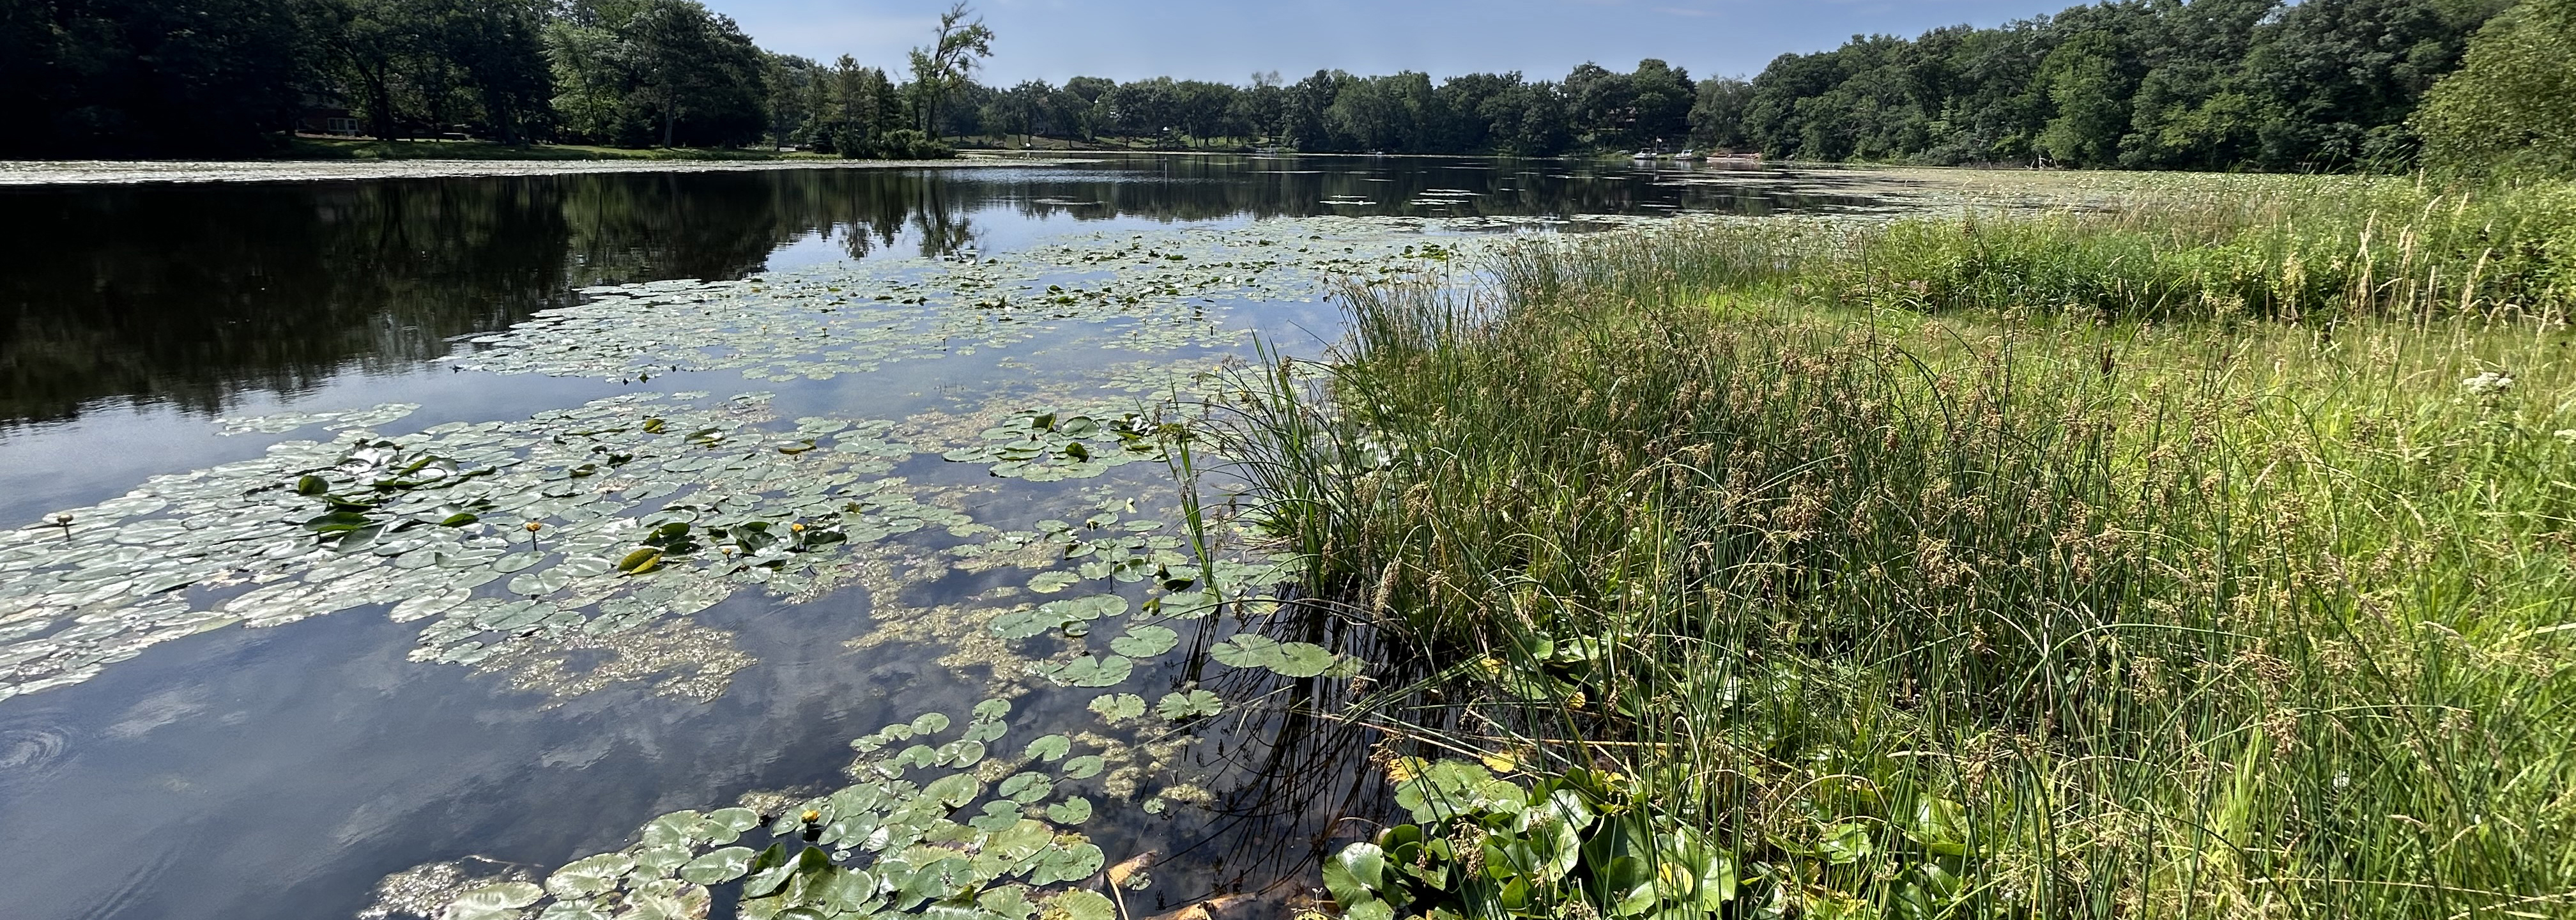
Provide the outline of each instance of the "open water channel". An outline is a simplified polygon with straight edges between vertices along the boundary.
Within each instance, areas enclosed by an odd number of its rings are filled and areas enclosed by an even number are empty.
[[[1287,911],[1346,814],[1368,815],[1384,784],[1365,764],[1367,739],[1299,714],[1364,686],[1377,651],[1332,623],[1282,619],[1262,599],[1292,566],[1230,526],[1218,475],[1203,528],[1188,525],[1166,451],[1257,341],[1315,356],[1337,336],[1333,278],[1451,269],[1495,234],[1578,231],[1690,213],[1750,215],[1879,207],[1833,173],[1471,159],[1132,156],[1061,165],[17,188],[0,194],[0,917],[183,918],[854,916],[935,910],[954,920],[1154,915],[1234,894],[1225,917]]]

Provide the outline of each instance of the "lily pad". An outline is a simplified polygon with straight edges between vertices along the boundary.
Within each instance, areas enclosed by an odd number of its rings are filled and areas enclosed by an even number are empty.
[[[1141,717],[1146,710],[1146,701],[1139,694],[1104,694],[1094,699],[1088,706],[1091,711],[1100,715],[1106,720],[1115,723]]]
[[[560,897],[585,897],[616,889],[625,875],[636,868],[636,859],[624,853],[606,853],[577,860],[558,869],[546,879],[545,889]]]
[[[1060,734],[1051,734],[1034,740],[1028,744],[1024,752],[1024,756],[1041,761],[1053,761],[1064,757],[1070,749],[1071,741],[1067,736]]]
[[[1089,800],[1081,797],[1072,797],[1046,806],[1046,813],[1048,820],[1059,825],[1070,826],[1078,825],[1087,821],[1093,813],[1093,806]]]
[[[1144,659],[1161,655],[1176,646],[1178,641],[1177,633],[1165,626],[1132,626],[1125,634],[1110,642],[1111,651],[1131,658]]]
[[[733,846],[716,850],[698,857],[680,867],[679,874],[683,880],[702,885],[714,885],[743,877],[749,870],[758,852],[747,847]]]
[[[1190,719],[1216,716],[1224,710],[1222,700],[1214,693],[1204,690],[1192,690],[1166,695],[1156,705],[1156,711],[1162,718],[1173,721],[1185,721]]]
[[[1097,892],[1085,889],[1077,889],[1059,895],[1047,902],[1047,906],[1062,913],[1063,920],[1116,920],[1117,915],[1115,907],[1110,898]]]

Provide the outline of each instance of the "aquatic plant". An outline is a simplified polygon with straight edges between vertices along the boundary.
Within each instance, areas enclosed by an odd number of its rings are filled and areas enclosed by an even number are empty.
[[[2330,282],[2234,315],[2317,323],[2138,323],[2223,315],[2143,283],[2193,259],[2203,230],[2267,234],[2272,224],[2201,223],[2208,211],[1919,221],[1890,229],[1752,230],[1721,225],[1528,244],[1500,255],[1489,297],[1396,283],[1342,289],[1352,336],[1318,383],[1281,361],[1259,371],[1227,442],[1276,536],[1306,561],[1312,603],[1421,638],[1448,720],[1410,703],[1367,711],[1403,755],[1480,751],[1528,779],[1373,847],[1420,846],[1412,859],[1343,858],[1336,895],[1347,912],[1640,916],[1667,911],[1709,860],[1637,848],[1647,871],[1626,874],[1513,828],[1551,777],[1596,814],[1627,807],[1731,859],[1738,891],[1725,910],[1751,916],[2467,915],[2568,909],[2576,719],[2568,718],[2576,497],[2564,484],[2576,388],[2553,249],[2521,248],[2520,262],[2424,237],[2386,250],[2414,270],[2383,273],[2358,244],[2449,226],[2458,200],[2431,189],[2407,205],[2424,223],[2381,223],[2371,202],[2245,270],[2259,276],[2352,242]],[[2490,234],[2547,235],[2559,191],[2488,204]],[[1957,256],[1975,284],[1902,273]],[[2070,255],[2017,262],[1976,256],[1994,243]],[[1462,831],[1503,836],[1496,850],[1432,846]],[[2085,265],[2100,269],[2072,311],[2062,299]],[[1445,865],[1492,896],[1431,883]]]

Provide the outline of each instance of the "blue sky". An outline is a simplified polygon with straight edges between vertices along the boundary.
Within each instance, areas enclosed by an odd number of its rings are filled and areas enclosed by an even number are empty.
[[[1829,49],[1856,33],[1916,34],[1931,27],[1960,23],[1988,26],[2062,8],[2077,0],[1398,0],[1274,0],[1270,2],[1119,0],[982,0],[975,7],[999,36],[982,81],[997,84],[1088,75],[1125,79],[1162,75],[1243,83],[1254,72],[1276,70],[1291,81],[1322,67],[1371,74],[1414,68],[1441,77],[1467,72],[1520,70],[1534,79],[1554,79],[1586,60],[1623,71],[1642,58],[1658,56],[1698,76],[1754,73],[1778,53]],[[765,48],[827,60],[845,52],[877,66],[900,66],[907,48],[920,44],[947,0],[706,0],[709,6],[733,17]]]

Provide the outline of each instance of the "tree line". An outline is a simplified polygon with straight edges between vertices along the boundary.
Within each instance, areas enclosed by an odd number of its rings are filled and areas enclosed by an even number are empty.
[[[1703,85],[1698,123],[1712,144],[1758,148],[1773,156],[1820,160],[1875,160],[1948,164],[1994,162],[2147,169],[2294,170],[2411,165],[2422,138],[2408,121],[2436,80],[2458,68],[2473,36],[2511,0],[2132,0],[2079,7],[1990,29],[1944,28],[1915,37],[1860,36],[1826,53],[1781,56],[1749,81]]]
[[[368,135],[386,138],[463,133],[510,143],[548,141],[637,146],[782,145],[855,156],[937,156],[941,137],[1107,139],[1165,147],[1273,147],[1322,152],[1559,154],[1656,146],[1756,151],[1776,159],[2171,169],[2300,170],[2409,167],[2429,144],[2438,157],[2493,159],[2555,144],[2568,100],[2569,0],[2116,0],[1987,28],[1950,27],[1912,37],[1858,36],[1829,52],[1781,55],[1755,76],[1695,80],[1681,67],[1649,58],[1625,73],[1586,63],[1556,81],[1482,72],[1436,80],[1420,71],[1370,77],[1323,70],[1290,83],[1267,73],[1242,84],[1162,78],[1121,82],[1091,76],[990,87],[972,78],[994,35],[962,5],[949,9],[929,43],[892,71],[843,57],[829,63],[762,50],[730,20],[690,0],[23,0],[0,15],[0,85],[20,90],[0,95],[0,154],[57,156],[259,152],[318,99],[343,100]],[[2529,130],[2489,132],[2476,125],[2499,117]]]
[[[852,156],[938,156],[935,114],[989,52],[992,33],[961,4],[945,12],[929,45],[914,52],[902,80],[844,57],[830,67],[761,49],[735,22],[694,0],[14,0],[0,11],[0,156],[257,155],[274,151],[291,130],[313,130],[312,113],[345,111],[364,134],[385,140],[463,135],[506,143],[571,142],[628,146],[745,146],[786,140]]]

